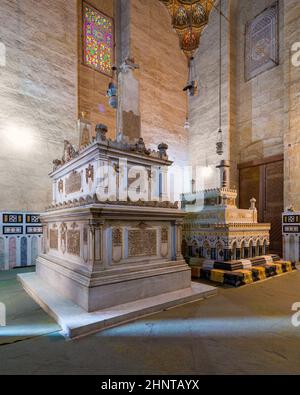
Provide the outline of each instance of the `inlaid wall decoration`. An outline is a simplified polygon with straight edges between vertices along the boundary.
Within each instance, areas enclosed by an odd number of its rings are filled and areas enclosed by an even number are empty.
[[[23,222],[23,215],[21,214],[8,214],[4,213],[3,215],[2,213],[3,223],[12,224],[18,224]]]
[[[128,241],[129,257],[148,256],[153,256],[157,254],[157,234],[156,230],[148,229],[142,229],[140,230],[129,230],[128,235]]]
[[[27,214],[26,217],[26,223],[39,224],[40,224],[41,220],[40,222],[40,216],[37,214]]]
[[[246,26],[245,51],[245,80],[248,81],[262,73],[275,67],[279,64],[279,6],[277,2],[268,8],[253,20],[249,22]]]
[[[42,235],[43,233],[43,227],[41,226],[26,226],[26,234],[32,235],[37,234],[38,234]]]
[[[113,19],[100,12],[84,2],[83,5],[83,50],[84,64],[94,69],[107,75],[112,76],[112,68],[114,60],[114,24]]]
[[[40,215],[38,213],[8,212],[0,212],[0,270],[23,266],[33,265],[41,250],[43,235],[43,230],[40,219]]]
[[[22,235],[23,233],[23,226],[3,226],[3,234],[6,235]]]

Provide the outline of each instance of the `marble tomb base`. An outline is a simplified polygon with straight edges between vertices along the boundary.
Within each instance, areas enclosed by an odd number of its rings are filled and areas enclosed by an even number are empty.
[[[152,314],[184,304],[201,300],[216,295],[218,289],[208,285],[196,283],[191,283],[190,287],[182,290],[174,291],[151,297],[115,306],[98,311],[89,313],[69,299],[57,293],[53,288],[43,281],[34,273],[26,273],[18,276],[24,288],[27,292],[49,315],[53,317],[62,328],[62,333],[68,338],[73,339],[87,335],[124,323]]]

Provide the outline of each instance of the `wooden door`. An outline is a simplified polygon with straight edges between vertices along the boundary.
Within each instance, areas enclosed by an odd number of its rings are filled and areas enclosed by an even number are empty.
[[[250,207],[249,200],[254,196],[257,200],[258,216],[259,222],[271,223],[270,242],[270,252],[278,254],[282,257],[282,244],[281,221],[281,216],[284,209],[283,202],[283,186],[284,165],[282,156],[271,158],[259,162],[245,164],[239,166],[240,189],[240,208],[247,209]]]

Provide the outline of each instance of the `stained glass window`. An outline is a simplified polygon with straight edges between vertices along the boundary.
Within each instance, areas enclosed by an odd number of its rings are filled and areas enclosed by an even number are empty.
[[[112,72],[114,48],[114,30],[113,19],[96,10],[87,4],[83,2],[83,26],[84,48],[84,64],[85,64],[101,72],[111,76]]]

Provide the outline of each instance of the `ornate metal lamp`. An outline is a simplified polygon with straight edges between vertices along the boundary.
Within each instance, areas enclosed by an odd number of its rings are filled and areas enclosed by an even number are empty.
[[[172,24],[178,34],[181,48],[187,57],[188,59],[192,58],[195,52],[199,48],[200,38],[203,30],[208,23],[209,15],[213,6],[213,0],[159,0],[167,7],[172,19]]]
[[[184,127],[187,131],[190,127],[189,118],[189,102],[188,97],[192,97],[198,95],[198,78],[196,72],[194,61],[194,54],[199,47],[200,39],[202,32],[208,23],[209,15],[213,6],[213,0],[159,0],[167,7],[172,19],[172,24],[179,37],[180,47],[185,54],[188,60],[188,66],[189,70],[187,83],[183,90],[183,91],[187,92],[187,115]]]

